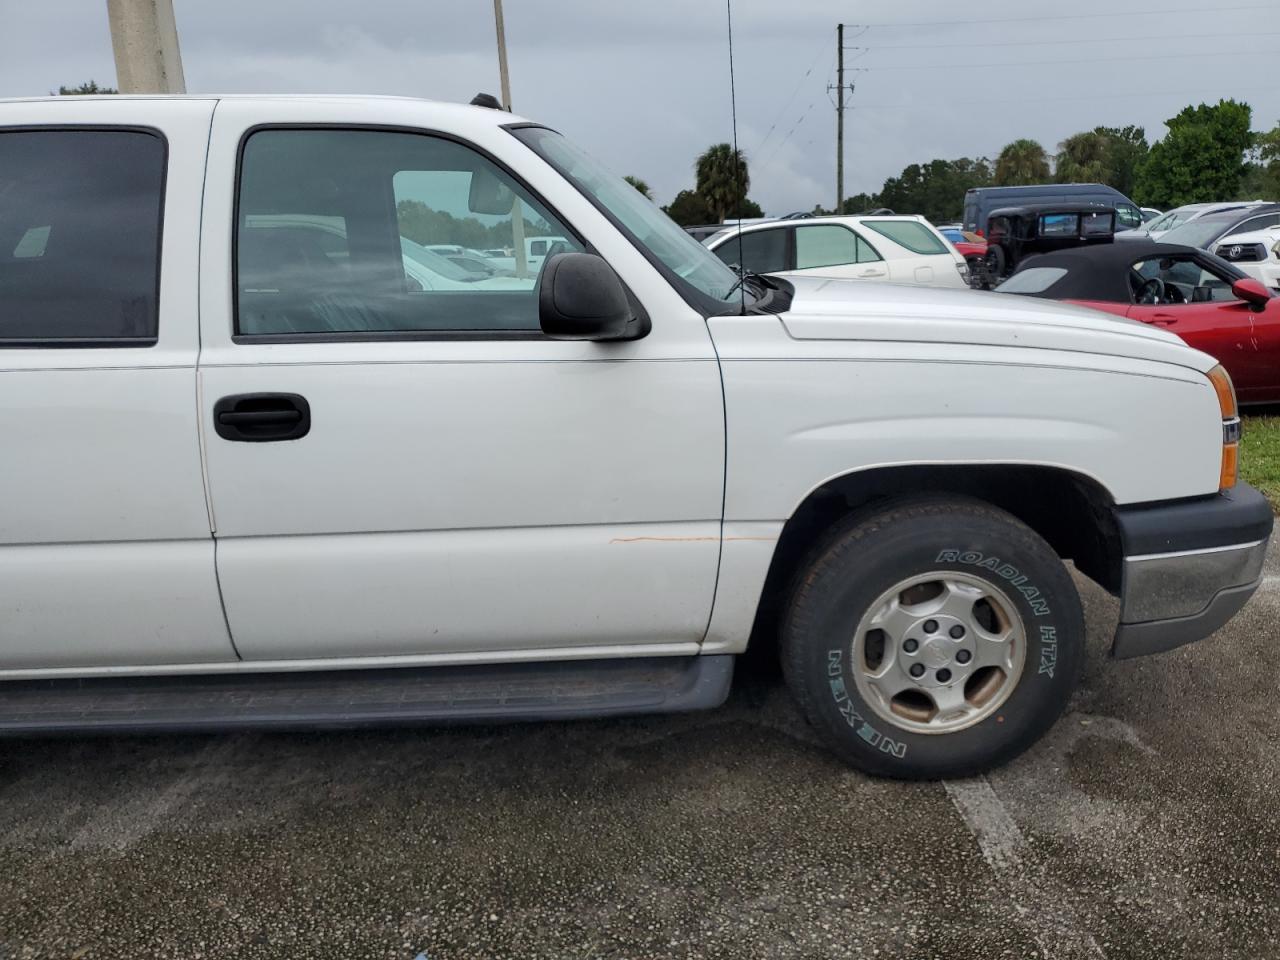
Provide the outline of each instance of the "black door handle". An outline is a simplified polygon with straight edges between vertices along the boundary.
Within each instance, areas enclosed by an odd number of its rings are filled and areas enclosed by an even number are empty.
[[[248,442],[267,442],[299,439],[307,434],[310,428],[310,409],[307,400],[300,395],[284,393],[252,393],[227,396],[217,401],[214,407],[214,427],[218,435],[226,440]]]

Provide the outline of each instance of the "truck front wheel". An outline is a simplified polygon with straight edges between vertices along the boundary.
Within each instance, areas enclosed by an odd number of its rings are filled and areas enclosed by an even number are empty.
[[[810,557],[795,581],[781,636],[786,679],[805,715],[839,756],[867,773],[918,780],[975,774],[1010,760],[1036,741],[1065,709],[1082,667],[1084,630],[1079,594],[1061,560],[1039,535],[1008,513],[976,500],[939,498],[894,506],[856,518],[835,531]]]

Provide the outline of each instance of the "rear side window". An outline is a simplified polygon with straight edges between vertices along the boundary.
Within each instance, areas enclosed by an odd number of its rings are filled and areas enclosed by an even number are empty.
[[[60,345],[123,346],[153,344],[157,335],[159,265],[165,156],[164,140],[147,130],[0,130],[0,346]]]
[[[796,232],[796,269],[807,269],[854,263],[858,262],[857,237],[853,232],[840,225],[816,225],[799,227]]]
[[[746,273],[774,273],[788,269],[786,247],[786,230],[782,228],[742,232],[740,236],[731,236],[714,251],[719,258],[730,266],[738,265]]]
[[[1047,291],[1050,287],[1067,274],[1067,269],[1052,267],[1031,267],[1019,271],[1007,279],[995,289],[999,292],[1022,294],[1038,294]]]
[[[945,254],[949,252],[947,246],[936,234],[923,224],[915,221],[888,221],[862,220],[863,226],[881,234],[912,252],[923,255]]]

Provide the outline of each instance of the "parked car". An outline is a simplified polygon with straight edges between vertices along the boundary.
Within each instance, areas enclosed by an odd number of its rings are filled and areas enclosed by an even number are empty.
[[[786,276],[812,276],[845,279],[874,280],[956,288],[967,286],[967,266],[964,259],[924,218],[909,216],[883,216],[863,217],[843,216],[760,223],[721,231],[703,243],[724,262],[750,273]]]
[[[1163,211],[1150,207],[1141,207],[1140,210],[1142,217],[1143,223],[1146,224],[1154,220],[1163,215]]]
[[[845,760],[875,774],[914,778],[968,775],[1009,759],[1038,739],[1066,707],[1086,656],[1082,605],[1064,559],[1120,597],[1114,656],[1149,654],[1211,635],[1246,602],[1259,583],[1273,517],[1264,498],[1235,477],[1238,423],[1231,381],[1216,361],[1163,330],[1025,298],[807,277],[741,276],[558,133],[500,110],[381,97],[109,97],[0,101],[0,438],[8,452],[0,480],[0,733],[19,734],[577,717],[712,708],[723,700],[749,635],[778,646],[788,682],[816,734]],[[413,289],[396,211],[403,200],[477,220],[514,247],[513,208],[553,239],[537,280],[518,289]],[[349,227],[333,251],[262,252],[248,223],[281,212],[342,219]]]
[[[1089,204],[1045,204],[1043,205],[1004,208],[993,211],[987,223],[987,250],[980,271],[971,276],[971,285],[983,289],[991,289],[1017,270],[1025,257],[1037,254],[1088,245],[1112,243],[1117,215],[1113,209]]]
[[[1042,206],[1056,204],[1093,205],[1114,208],[1117,217],[1116,230],[1139,228],[1143,223],[1141,211],[1131,200],[1112,187],[1102,184],[1045,184],[1022,186],[972,188],[966,192],[963,216],[964,230],[985,235],[986,226],[992,213],[997,209],[1019,206]]]
[[[977,234],[967,232],[958,227],[946,226],[939,226],[938,231],[965,260],[970,272],[970,278],[980,268],[988,248],[987,241]]]
[[[1161,235],[1160,241],[1197,247],[1206,250],[1214,250],[1225,240],[1271,227],[1280,225],[1280,203],[1262,203],[1243,206],[1201,215]]]
[[[1272,227],[1267,229],[1232,235],[1216,246],[1215,254],[1227,261],[1246,274],[1256,279],[1272,290],[1280,290],[1280,227]]]
[[[1066,301],[1161,327],[1180,336],[1188,344],[1218,359],[1233,379],[1241,404],[1280,402],[1280,302],[1262,284],[1220,258],[1197,248],[1146,241],[1049,253],[1031,260],[998,288],[999,292]]]
[[[1119,231],[1116,235],[1117,240],[1150,239],[1160,239],[1171,230],[1183,224],[1209,214],[1223,213],[1266,205],[1264,201],[1239,201],[1223,203],[1194,203],[1181,206],[1166,213],[1137,229]]]

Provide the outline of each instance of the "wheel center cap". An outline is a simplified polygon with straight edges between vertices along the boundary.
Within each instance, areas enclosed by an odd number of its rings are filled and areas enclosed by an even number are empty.
[[[921,659],[929,667],[933,669],[944,667],[950,664],[952,660],[952,645],[939,638],[930,638],[923,643],[921,650]]]

